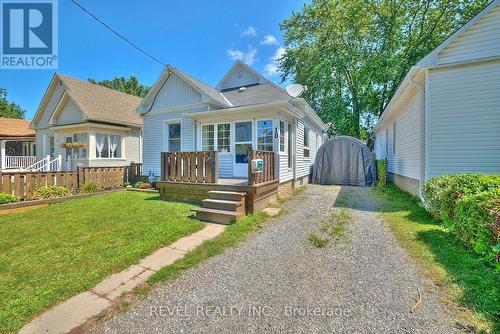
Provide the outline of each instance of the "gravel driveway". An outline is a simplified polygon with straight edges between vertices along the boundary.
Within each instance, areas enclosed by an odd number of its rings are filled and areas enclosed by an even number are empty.
[[[323,186],[309,185],[303,193],[283,205],[286,213],[268,223],[262,231],[253,235],[238,247],[207,261],[199,267],[189,271],[176,280],[154,289],[148,297],[134,304],[129,311],[97,324],[90,330],[96,333],[255,333],[259,332],[330,333],[456,333],[455,321],[445,306],[441,304],[430,282],[419,275],[418,269],[398,244],[388,228],[373,210],[375,204],[370,199],[370,188]],[[352,220],[347,226],[347,237],[344,241],[330,242],[325,248],[317,248],[308,241],[309,234],[319,234],[321,227],[330,216],[334,206],[340,203],[350,208]],[[413,315],[410,311],[417,298],[417,286],[422,294],[422,302]]]

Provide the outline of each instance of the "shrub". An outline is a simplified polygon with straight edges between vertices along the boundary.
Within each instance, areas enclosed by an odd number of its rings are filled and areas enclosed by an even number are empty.
[[[459,199],[456,204],[454,223],[451,226],[450,230],[455,234],[463,241],[465,245],[483,258],[490,264],[496,266],[500,271],[500,188],[491,190],[472,195],[464,196]]]
[[[21,199],[18,197],[10,194],[4,193],[0,193],[0,204],[12,203],[13,202],[17,202]]]
[[[149,183],[143,183],[137,187],[139,188],[137,189],[148,189],[152,188],[152,185]]]
[[[30,199],[45,199],[58,197],[62,197],[70,195],[70,191],[68,188],[61,186],[42,186],[34,192],[32,198]]]
[[[500,187],[500,175],[464,174],[459,174],[455,175],[446,175],[432,178],[425,183],[423,191],[426,207],[433,216],[450,224],[454,217],[454,212],[456,203],[462,196],[475,194]]]
[[[316,247],[321,248],[326,246],[328,242],[328,239],[324,238],[322,238],[314,234],[311,234],[308,239],[312,245],[313,245]]]
[[[387,185],[387,162],[385,159],[381,159],[376,161],[377,173],[378,181],[378,185],[382,187],[386,187]]]
[[[101,186],[96,182],[95,181],[91,181],[91,182],[86,183],[81,190],[81,193],[93,193],[97,192],[101,190]]]

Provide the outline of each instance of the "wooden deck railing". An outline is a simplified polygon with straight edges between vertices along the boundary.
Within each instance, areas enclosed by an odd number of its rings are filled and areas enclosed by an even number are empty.
[[[161,152],[161,180],[166,181],[201,183],[218,183],[218,151],[199,151],[197,152]]]
[[[249,154],[248,165],[248,181],[249,185],[253,185],[266,182],[275,180],[275,153],[270,151],[251,150]],[[253,174],[251,168],[251,161],[254,159],[263,159],[263,168],[262,172],[257,173]]]

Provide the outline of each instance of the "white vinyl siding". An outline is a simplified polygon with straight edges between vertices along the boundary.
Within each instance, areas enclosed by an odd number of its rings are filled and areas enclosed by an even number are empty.
[[[251,85],[259,83],[259,77],[250,72],[246,69],[238,65],[233,71],[229,73],[229,74],[220,85],[220,89],[228,89],[236,87],[240,87],[248,85]]]
[[[201,103],[202,99],[202,95],[174,73],[173,72],[163,85],[156,96],[153,103],[152,110],[162,109],[185,105],[189,105]]]
[[[299,119],[297,124],[296,135],[296,147],[297,165],[296,178],[299,178],[308,175],[313,171],[311,167],[314,163],[317,149],[316,145],[316,140],[312,140],[316,137],[316,133],[321,134],[321,131],[316,129],[309,124],[306,124],[304,120]],[[309,157],[304,157],[304,128],[309,128]]]
[[[58,84],[54,91],[41,115],[40,119],[36,125],[36,129],[40,129],[49,127],[49,121],[61,97],[65,90],[64,86],[60,84]]]
[[[56,120],[56,124],[58,125],[71,124],[78,123],[83,121],[83,118],[81,113],[79,109],[70,97],[66,103],[63,108],[59,113]]]
[[[430,74],[430,106],[429,169],[427,177],[450,173],[500,173],[500,116],[499,112],[500,100],[500,61],[444,69],[432,70]]]
[[[480,19],[469,29],[463,33],[447,47],[440,52],[438,56],[439,60],[439,64],[449,63],[491,57],[496,56],[500,56],[500,6],[497,7]]]
[[[423,107],[422,102],[422,97],[423,91],[419,90],[407,98],[397,110],[397,115],[393,121],[387,122],[386,126],[378,130],[376,134],[375,150],[376,150],[377,159],[383,159],[387,157],[388,165],[388,172],[404,176],[418,180],[420,177],[420,115]]]

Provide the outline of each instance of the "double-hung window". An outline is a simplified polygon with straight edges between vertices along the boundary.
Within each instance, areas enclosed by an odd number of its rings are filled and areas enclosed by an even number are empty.
[[[208,124],[202,125],[202,150],[207,151],[217,150],[219,152],[230,152],[230,123],[222,123],[220,124]]]
[[[257,122],[257,149],[263,151],[273,151],[273,127],[272,120],[261,120]]]
[[[280,127],[280,131],[279,135],[280,141],[280,152],[285,152],[285,122],[281,120],[279,121]]]
[[[305,127],[304,130],[304,141],[303,146],[304,144],[303,156],[307,158],[310,157],[310,151],[309,146],[310,140],[309,135],[310,137],[310,131],[309,129]]]
[[[179,123],[170,123],[172,124],[168,124],[168,151],[171,152],[176,152],[181,151],[181,124]]]
[[[87,133],[86,133],[74,133],[73,135],[72,142],[74,143],[83,144],[79,147],[73,147],[73,155],[72,153],[73,158],[87,158],[88,135]]]
[[[122,139],[120,135],[111,134],[105,133],[96,133],[96,158],[122,158],[122,150],[121,145]]]

